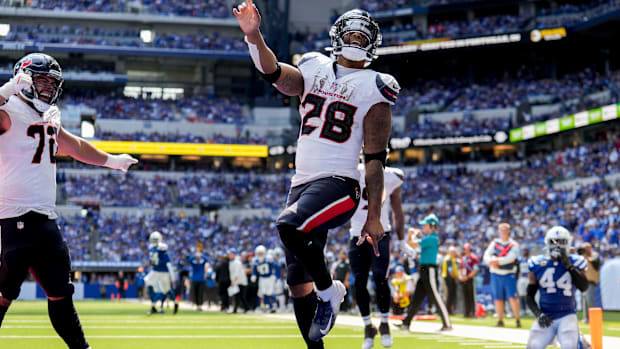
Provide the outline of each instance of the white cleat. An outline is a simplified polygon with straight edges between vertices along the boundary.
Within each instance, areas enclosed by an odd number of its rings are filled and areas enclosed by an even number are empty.
[[[381,343],[383,347],[388,348],[392,347],[393,343],[393,338],[391,335],[389,325],[388,323],[381,323],[380,328],[379,326],[379,331],[381,335]]]

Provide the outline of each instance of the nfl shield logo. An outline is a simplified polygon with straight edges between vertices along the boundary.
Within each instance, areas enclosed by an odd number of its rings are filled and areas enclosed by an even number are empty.
[[[18,221],[17,224],[17,229],[21,229],[20,230],[24,228],[24,222],[20,221]]]

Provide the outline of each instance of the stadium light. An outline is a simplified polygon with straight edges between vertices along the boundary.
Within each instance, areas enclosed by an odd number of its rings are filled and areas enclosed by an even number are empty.
[[[7,36],[9,34],[10,30],[10,24],[0,24],[0,36],[3,37]]]
[[[154,38],[154,34],[152,30],[141,30],[140,32],[140,36],[141,40],[145,43],[152,43]]]

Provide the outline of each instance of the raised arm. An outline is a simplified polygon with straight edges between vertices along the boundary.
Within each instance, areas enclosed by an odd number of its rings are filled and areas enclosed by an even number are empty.
[[[367,220],[363,228],[362,233],[372,238],[371,241],[376,255],[379,256],[378,246],[378,242],[383,236],[385,232],[380,221],[382,202],[382,197],[384,189],[384,176],[383,171],[388,143],[389,136],[391,131],[391,109],[388,103],[383,102],[374,105],[370,108],[364,120],[364,151],[366,162],[365,166],[366,174],[365,178],[368,197],[368,211]]]
[[[246,39],[252,60],[255,66],[265,80],[271,83],[282,93],[289,96],[300,96],[303,94],[304,86],[303,76],[297,68],[285,63],[278,62],[277,58],[273,52],[266,44],[260,31],[261,17],[256,6],[252,0],[248,0],[232,10],[237,18],[241,29],[246,35]]]
[[[68,132],[61,126],[58,136],[58,150],[60,153],[68,155],[79,161],[93,165],[109,167],[109,168],[116,169],[126,172],[130,166],[138,162],[137,160],[127,154],[113,155],[100,150],[87,141]]]

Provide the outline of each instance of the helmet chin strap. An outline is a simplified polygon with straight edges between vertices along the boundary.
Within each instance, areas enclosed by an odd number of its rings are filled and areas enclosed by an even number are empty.
[[[33,94],[34,98],[30,98],[23,93],[23,91],[19,93],[22,97],[32,104],[32,105],[38,112],[43,113],[47,111],[51,108],[51,105],[43,101],[38,98],[38,94],[35,88],[33,87],[32,86],[33,92]]]
[[[346,46],[342,48],[342,53],[341,53],[343,57],[351,61],[365,61],[367,56],[367,55],[366,51],[360,48],[351,46]]]
[[[35,108],[36,109],[40,112],[43,113],[47,111],[51,108],[51,105],[40,100],[41,99],[35,98],[32,102]]]

